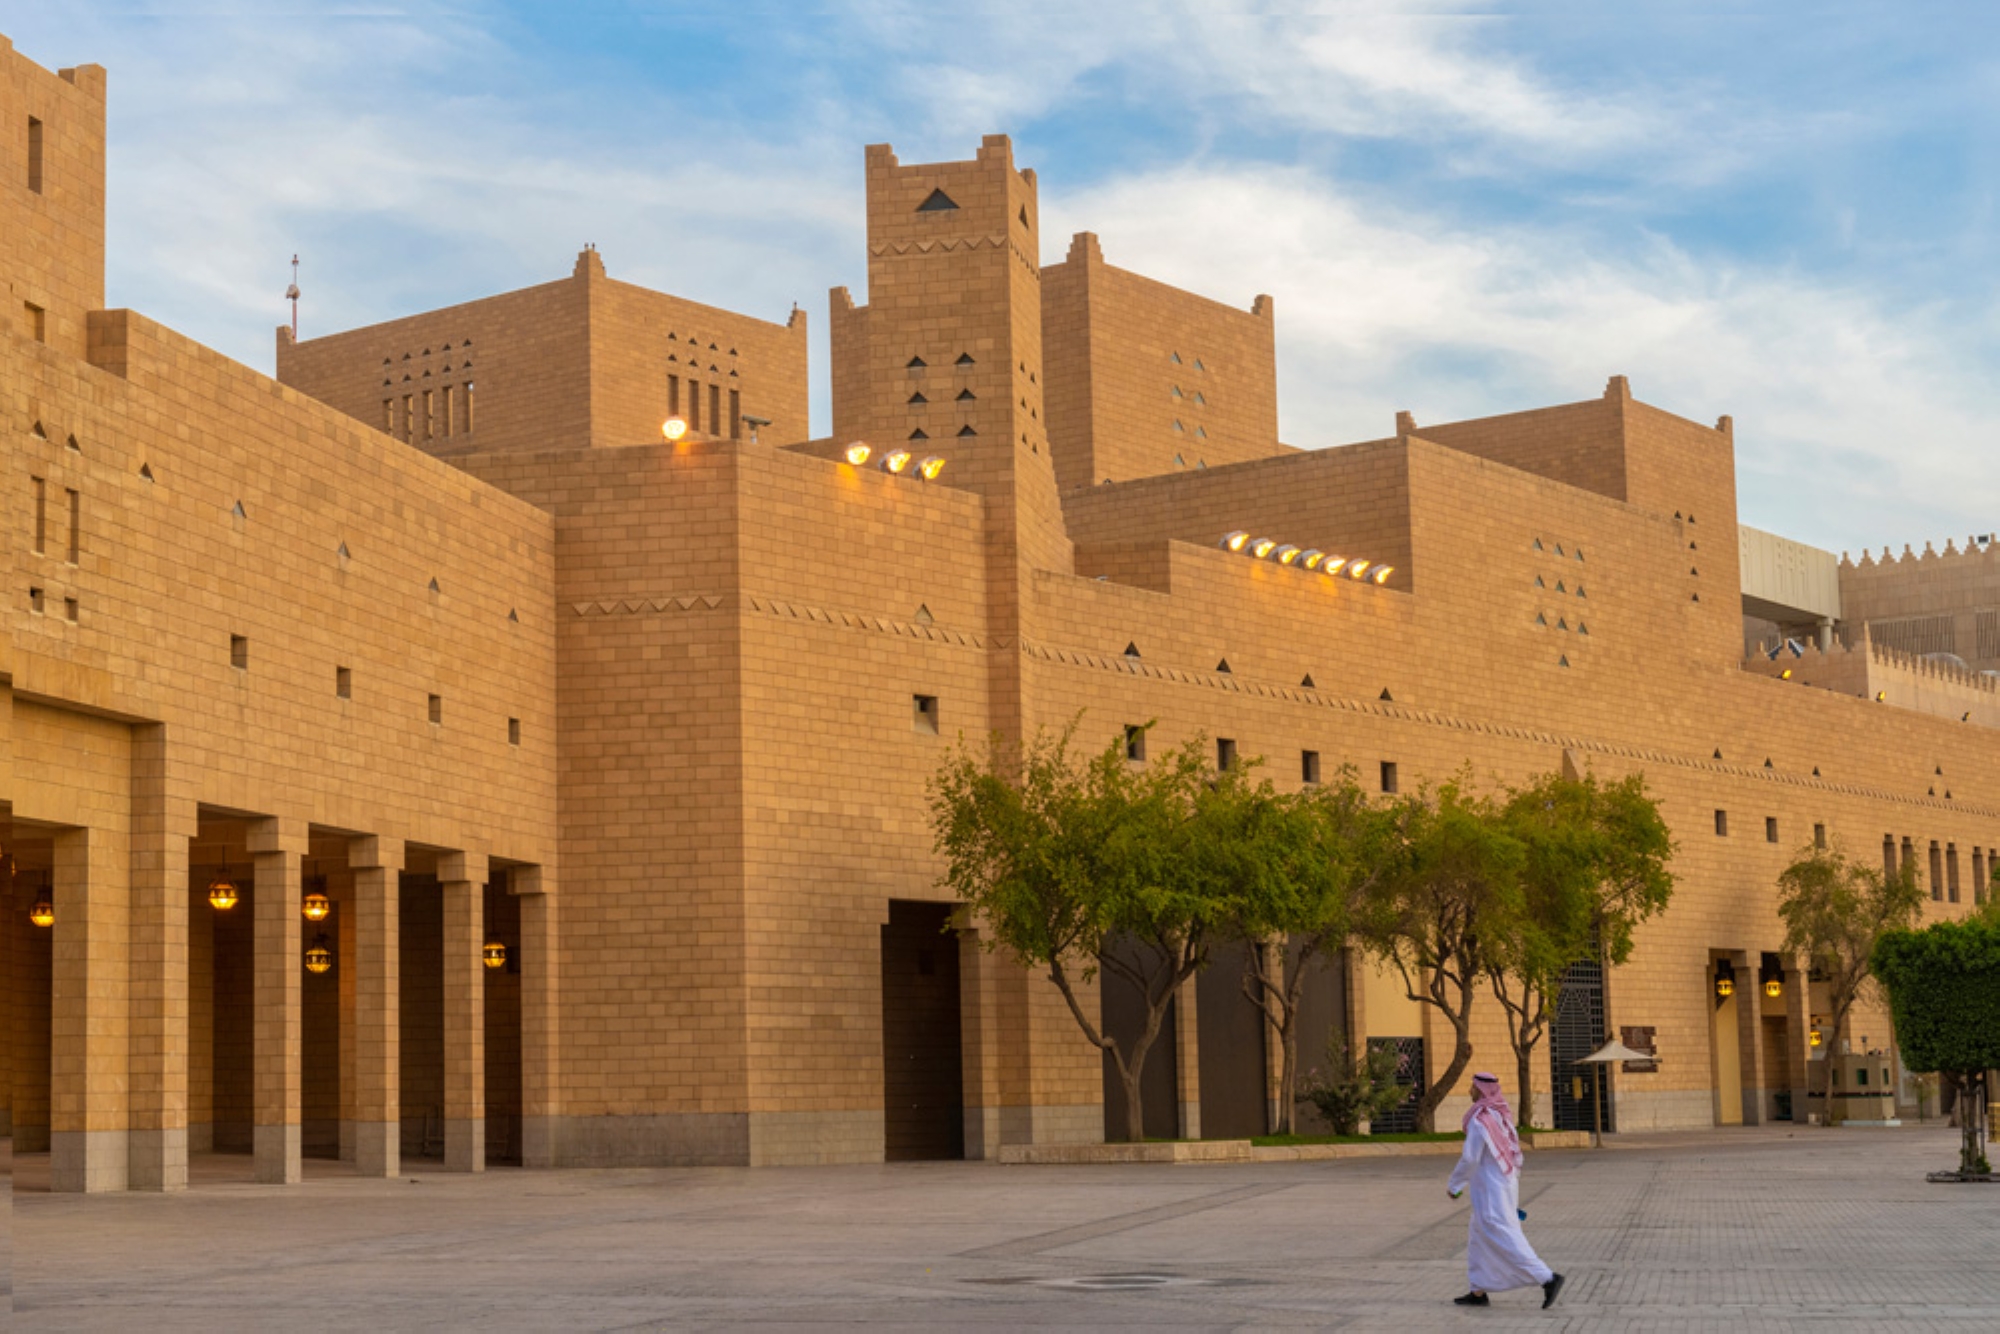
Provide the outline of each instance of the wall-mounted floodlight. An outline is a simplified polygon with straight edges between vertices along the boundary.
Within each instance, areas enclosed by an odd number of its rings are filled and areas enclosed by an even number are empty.
[[[1236,530],[1225,535],[1221,540],[1220,545],[1233,552],[1241,552],[1250,540],[1250,534],[1243,530]]]
[[[666,418],[661,427],[663,437],[670,443],[677,442],[685,436],[688,430],[687,421],[677,416]]]
[[[918,465],[919,473],[923,480],[928,481],[935,480],[941,473],[945,465],[945,460],[940,456],[928,456],[920,461]]]
[[[889,451],[882,456],[881,467],[886,471],[892,474],[900,474],[908,465],[912,457],[909,451],[898,448]]]
[[[871,446],[864,442],[856,441],[848,445],[844,452],[845,458],[850,464],[858,466],[866,464],[872,453]]]
[[[1364,560],[1355,560],[1349,567],[1348,572],[1351,578],[1358,580],[1364,579],[1371,566],[1371,562]]]
[[[1267,558],[1279,544],[1273,539],[1260,537],[1253,540],[1250,546],[1250,550],[1254,557],[1260,559]]]
[[[1302,553],[1298,560],[1298,564],[1309,570],[1316,570],[1325,558],[1325,554],[1317,549],[1308,549]]]
[[[1289,566],[1297,560],[1301,553],[1301,548],[1288,544],[1278,548],[1273,554],[1273,558],[1280,564]]]
[[[1374,570],[1372,577],[1374,583],[1378,585],[1384,585],[1392,574],[1394,567],[1386,565],[1377,565]]]

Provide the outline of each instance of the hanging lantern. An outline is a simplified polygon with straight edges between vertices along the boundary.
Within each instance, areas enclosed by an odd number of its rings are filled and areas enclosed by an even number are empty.
[[[239,900],[237,887],[229,878],[225,872],[217,875],[208,888],[208,901],[214,909],[224,911],[233,908]]]
[[[1717,961],[1714,985],[1715,994],[1718,999],[1729,999],[1734,993],[1733,968],[1726,959]]]
[[[1821,1028],[1815,1027],[1809,1031],[1809,1040],[1811,1048],[1820,1048],[1823,1044],[1823,1038]]]
[[[1776,977],[1772,977],[1764,982],[1763,989],[1766,996],[1772,998],[1777,998],[1781,996],[1783,991],[1783,985],[1782,980]]]
[[[302,912],[305,919],[316,923],[324,921],[329,915],[332,909],[331,899],[320,889],[316,888],[305,895],[302,904]]]
[[[305,968],[313,974],[325,974],[333,968],[334,958],[328,935],[323,931],[316,935],[312,944],[305,952],[304,957]]]
[[[505,965],[507,958],[507,947],[502,943],[496,940],[485,944],[482,951],[483,962],[487,969],[499,969]]]
[[[1760,971],[1760,978],[1765,996],[1775,999],[1783,995],[1783,969],[1775,955],[1766,955]]]
[[[37,897],[30,909],[29,917],[32,924],[38,927],[45,928],[51,927],[55,921],[55,914],[51,899],[46,892]]]

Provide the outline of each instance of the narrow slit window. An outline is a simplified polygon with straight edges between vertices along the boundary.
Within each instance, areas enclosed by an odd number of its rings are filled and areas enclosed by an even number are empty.
[[[681,411],[681,378],[677,375],[670,375],[668,379],[669,395],[668,411],[670,416],[679,416]]]
[[[46,317],[44,308],[33,303],[24,303],[24,322],[26,335],[36,342],[46,342]]]
[[[80,603],[76,597],[65,597],[64,602],[64,611],[66,620],[72,624],[78,623],[80,616]]]
[[[230,635],[230,661],[233,668],[247,672],[249,654],[247,637],[239,635]]]
[[[38,194],[43,192],[44,164],[44,126],[40,118],[28,117],[28,130],[27,186],[30,191]]]
[[[1396,794],[1399,790],[1399,776],[1397,762],[1383,761],[1380,765],[1380,790],[1386,794]]]
[[[428,699],[428,721],[433,724],[442,724],[442,697],[437,694],[429,694]]]
[[[447,385],[442,390],[440,400],[440,433],[443,438],[450,439],[454,433],[453,393],[451,387]]]
[[[1825,849],[1827,845],[1826,826],[1822,823],[1816,823],[1814,827],[1813,840],[1815,849]]]
[[[1728,837],[1728,818],[1726,810],[1717,809],[1714,813],[1714,820],[1715,834],[1719,837]]]
[[[1320,783],[1320,754],[1313,750],[1302,750],[1301,755],[1301,782],[1308,785]]]
[[[383,416],[382,429],[385,434],[394,434],[394,402],[393,398],[383,399]]]
[[[74,565],[78,564],[80,559],[80,492],[75,489],[66,489],[69,528],[68,533],[67,563]]]
[[[1129,762],[1143,762],[1146,757],[1145,738],[1147,729],[1138,725],[1127,725],[1124,730],[1125,748],[1125,756]]]
[[[1885,835],[1883,843],[1884,875],[1891,878],[1896,875],[1898,866],[1895,841],[1893,835]]]
[[[434,438],[434,390],[425,390],[422,394],[423,422],[422,427],[422,437],[426,442]]]
[[[1958,854],[1955,844],[1946,844],[1945,861],[1948,902],[1959,903],[1961,898],[1960,867]]]
[[[352,673],[350,668],[341,666],[336,668],[336,696],[341,699],[352,699]]]
[[[913,730],[921,734],[936,735],[939,730],[939,702],[936,696],[917,694],[912,696],[913,702]]]
[[[1219,771],[1227,771],[1234,768],[1237,762],[1238,753],[1236,740],[1228,738],[1217,738],[1217,767]]]
[[[509,745],[516,746],[520,745],[521,727],[519,718],[509,718],[507,729]]]
[[[30,610],[37,614],[43,613],[45,608],[45,594],[43,588],[30,586],[29,591],[29,598]]]
[[[708,388],[708,413],[711,433],[719,436],[724,434],[724,424],[721,417],[721,387],[712,383]]]
[[[474,403],[474,383],[468,380],[463,387],[464,427],[465,432],[469,434],[475,430]]]
[[[1944,901],[1944,878],[1941,846],[1934,840],[1929,845],[1931,895],[1932,901]]]
[[[1779,821],[1774,817],[1766,817],[1765,822],[1766,839],[1768,843],[1775,844],[1779,842]]]
[[[407,394],[403,396],[402,439],[407,443],[413,442],[415,438],[415,395]]]
[[[701,427],[701,385],[691,379],[689,383],[688,425],[691,431],[699,431]]]
[[[730,439],[737,440],[741,438],[742,421],[740,403],[740,390],[730,389],[728,398],[729,406],[728,421]]]
[[[32,477],[34,515],[33,550],[38,554],[46,552],[46,480],[40,477]]]

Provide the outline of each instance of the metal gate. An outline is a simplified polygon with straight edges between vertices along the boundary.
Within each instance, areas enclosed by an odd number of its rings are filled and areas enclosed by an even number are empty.
[[[1572,963],[1564,977],[1549,1038],[1554,1130],[1589,1130],[1593,1129],[1592,1089],[1597,1091],[1604,1132],[1615,1130],[1609,1066],[1575,1064],[1603,1044],[1605,1029],[1604,982],[1600,963]]]
[[[1372,1134],[1414,1133],[1418,1128],[1416,1111],[1424,1089],[1425,1064],[1424,1041],[1421,1037],[1372,1037],[1367,1041],[1370,1052],[1389,1048],[1397,1053],[1397,1083],[1406,1087],[1408,1091],[1403,1101],[1386,1114],[1373,1118],[1370,1129]]]

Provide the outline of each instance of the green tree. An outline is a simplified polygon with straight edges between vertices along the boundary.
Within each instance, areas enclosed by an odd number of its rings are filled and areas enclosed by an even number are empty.
[[[1833,1053],[1838,1053],[1851,1009],[1870,980],[1871,964],[1878,942],[1888,934],[1906,931],[1918,920],[1924,898],[1912,861],[1893,873],[1851,859],[1838,849],[1808,848],[1780,874],[1778,911],[1786,931],[1784,947],[1788,953],[1805,955],[1826,980],[1831,1024],[1825,1047],[1830,1057],[1821,1061],[1828,1126],[1839,1120],[1832,1096]]]
[[[1278,1039],[1278,1096],[1271,1110],[1270,1133],[1291,1132],[1298,1093],[1297,1019],[1307,973],[1316,960],[1335,958],[1349,932],[1352,902],[1372,889],[1395,863],[1396,845],[1390,821],[1362,790],[1351,766],[1330,781],[1291,795],[1275,795],[1268,784],[1244,794],[1238,836],[1214,841],[1240,859],[1229,888],[1235,930],[1248,945],[1248,966],[1243,981],[1245,998],[1256,1006]]]
[[[1416,1114],[1423,1130],[1433,1130],[1436,1108],[1463,1073],[1471,1058],[1470,1019],[1475,994],[1507,935],[1517,929],[1522,913],[1522,876],[1528,852],[1493,799],[1468,793],[1461,778],[1412,794],[1390,807],[1392,825],[1404,846],[1397,864],[1359,903],[1355,933],[1364,950],[1395,967],[1411,1000],[1434,1008],[1451,1027],[1455,1040],[1452,1056],[1435,1081],[1425,1083]]]
[[[1526,849],[1518,926],[1491,947],[1486,973],[1494,995],[1506,1013],[1510,1042],[1517,1061],[1518,1115],[1525,1126],[1533,1114],[1533,1056],[1554,1015],[1564,977],[1572,966],[1592,959],[1605,969],[1629,959],[1636,924],[1665,909],[1675,881],[1668,868],[1674,849],[1669,829],[1638,773],[1608,784],[1591,775],[1571,779],[1551,772],[1508,792],[1505,807],[1508,827]]]
[[[935,845],[945,864],[940,879],[984,927],[989,948],[1004,949],[1026,966],[1045,968],[1089,1042],[1109,1055],[1120,1079],[1129,1136],[1143,1135],[1140,1077],[1174,997],[1205,961],[1210,940],[1228,916],[1223,890],[1232,860],[1211,847],[1218,830],[1227,828],[1247,782],[1241,768],[1219,775],[1206,763],[1206,741],[1198,738],[1140,770],[1125,760],[1122,735],[1085,764],[1071,758],[1074,723],[1059,736],[1015,746],[995,738],[982,754],[962,745],[949,755],[928,787]],[[1143,998],[1147,1014],[1138,1035],[1122,1046],[1086,1012],[1077,990],[1102,968],[1131,984]]]
[[[1960,1173],[1983,1174],[1989,1170],[1980,1147],[1983,1130],[1976,1093],[1983,1088],[1984,1072],[2000,1066],[2000,925],[1988,913],[1964,921],[1937,923],[1925,929],[1886,932],[1873,944],[1872,971],[1887,989],[1898,1042],[1905,1064],[1914,1071],[1935,1072],[1957,1084],[1962,1100]]]

